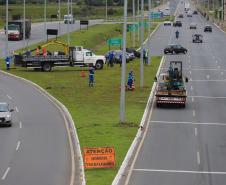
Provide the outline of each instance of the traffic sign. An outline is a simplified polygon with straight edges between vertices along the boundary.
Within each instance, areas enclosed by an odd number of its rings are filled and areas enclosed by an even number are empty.
[[[151,19],[155,19],[162,18],[163,17],[163,13],[161,12],[151,12],[151,15],[148,16],[151,16]]]
[[[120,38],[110,38],[112,39],[108,39],[107,42],[109,46],[117,46],[117,45],[121,46],[122,42],[122,39]]]

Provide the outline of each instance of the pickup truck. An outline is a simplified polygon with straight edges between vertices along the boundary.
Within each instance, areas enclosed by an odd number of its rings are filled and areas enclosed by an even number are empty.
[[[49,52],[46,56],[41,54],[39,55],[29,55],[25,53],[26,54],[18,54],[14,55],[14,65],[16,66],[20,66],[28,68],[32,68],[36,69],[37,68],[41,69],[46,72],[51,71],[53,67],[61,67],[72,66],[70,67],[78,66],[83,67],[90,66],[90,65],[96,68],[97,69],[103,69],[103,65],[104,65],[106,61],[105,56],[100,55],[96,55],[91,51],[87,49],[85,49],[81,46],[75,46],[73,47],[69,47],[69,52],[68,54],[64,54],[64,52],[55,52],[51,53]]]

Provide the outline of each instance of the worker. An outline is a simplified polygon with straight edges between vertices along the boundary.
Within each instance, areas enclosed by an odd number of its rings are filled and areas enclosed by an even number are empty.
[[[128,90],[133,90],[133,84],[135,80],[134,77],[133,70],[130,70],[128,77],[128,79],[127,86]]]
[[[94,85],[94,74],[95,70],[92,65],[89,65],[89,87],[93,87]]]
[[[47,51],[45,47],[43,49],[43,57],[46,57],[47,55]]]
[[[110,51],[109,56],[109,60],[108,67],[110,64],[110,67],[113,67],[114,63],[113,65],[114,54],[113,51]]]
[[[36,50],[36,55],[39,56],[40,54],[40,48],[42,47],[38,46]]]
[[[178,29],[175,33],[176,37],[177,40],[179,37],[179,32]]]
[[[5,58],[6,68],[6,70],[10,70],[10,64],[12,57],[8,56]]]
[[[144,64],[148,64],[148,54],[146,50],[145,49],[144,47],[143,52],[143,58]]]

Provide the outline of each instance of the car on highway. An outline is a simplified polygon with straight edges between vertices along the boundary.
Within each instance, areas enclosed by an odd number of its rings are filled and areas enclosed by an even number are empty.
[[[212,27],[210,25],[206,25],[204,28],[204,32],[212,32]]]
[[[179,18],[183,18],[184,17],[183,14],[179,14],[178,17]]]
[[[192,17],[192,13],[190,11],[187,13],[187,17]]]
[[[12,125],[12,117],[11,112],[15,111],[13,109],[9,109],[9,104],[5,102],[0,102],[0,126],[6,126],[11,127]]]
[[[186,54],[187,53],[187,49],[178,44],[171,44],[167,46],[164,50],[164,54],[170,54],[168,53],[175,54],[180,54],[181,53]]]
[[[191,23],[189,27],[191,29],[197,29],[197,24],[195,23]]]
[[[195,10],[193,12],[194,15],[199,13]]]
[[[172,22],[170,21],[164,21],[163,25],[166,26],[171,26],[172,24]]]
[[[173,23],[174,28],[175,27],[182,27],[182,22],[177,20]]]
[[[193,34],[192,37],[192,42],[195,43],[202,43],[203,41],[203,36],[200,34]]]
[[[133,48],[126,48],[126,52],[132,55],[131,57],[133,58],[137,57],[135,58],[140,58],[140,51]]]

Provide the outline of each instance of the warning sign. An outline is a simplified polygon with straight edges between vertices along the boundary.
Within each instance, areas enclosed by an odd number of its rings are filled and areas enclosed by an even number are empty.
[[[85,167],[86,169],[101,168],[114,168],[115,166],[115,152],[114,147],[84,147],[83,149],[84,155],[84,159]]]

